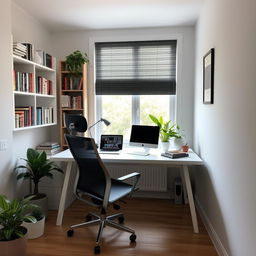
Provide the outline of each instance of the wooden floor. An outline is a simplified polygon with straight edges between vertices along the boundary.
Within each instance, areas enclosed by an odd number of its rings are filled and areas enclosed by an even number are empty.
[[[101,246],[101,256],[108,256],[130,255],[146,256],[160,255],[163,256],[182,256],[186,255],[193,256],[217,256],[216,251],[201,221],[199,219],[199,234],[194,234],[192,230],[192,223],[188,205],[174,205],[172,201],[168,200],[150,199],[133,198],[126,200],[127,204],[121,204],[121,210],[125,215],[125,225],[136,230],[137,241],[134,245],[130,244],[129,239],[130,234],[108,227],[104,228]],[[76,229],[73,237],[67,237],[65,232],[69,229],[69,225],[75,224],[83,222],[85,214],[89,211],[96,212],[94,208],[86,205],[79,201],[77,201],[65,211],[63,224],[61,227],[55,225],[57,211],[50,211],[46,224],[46,228],[44,236],[33,240],[28,240],[28,256],[79,256],[94,255],[93,250],[98,229],[96,226]],[[108,213],[117,212],[111,209]]]

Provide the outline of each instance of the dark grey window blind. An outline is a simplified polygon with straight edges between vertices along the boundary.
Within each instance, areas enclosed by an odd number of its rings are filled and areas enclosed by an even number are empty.
[[[96,95],[171,95],[176,94],[176,52],[177,40],[166,40],[164,41],[150,41],[128,42],[119,42],[95,43],[96,59]]]

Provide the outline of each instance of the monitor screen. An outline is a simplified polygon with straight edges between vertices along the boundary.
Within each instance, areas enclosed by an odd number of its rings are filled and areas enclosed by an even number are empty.
[[[136,125],[132,125],[131,135],[130,140],[130,145],[135,146],[151,147],[155,148],[158,146],[159,134],[160,128],[157,126]]]

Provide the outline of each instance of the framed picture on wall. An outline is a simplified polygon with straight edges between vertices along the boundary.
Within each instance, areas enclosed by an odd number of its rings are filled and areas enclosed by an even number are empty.
[[[213,104],[214,100],[214,48],[212,48],[204,55],[203,60],[203,103],[206,104]]]

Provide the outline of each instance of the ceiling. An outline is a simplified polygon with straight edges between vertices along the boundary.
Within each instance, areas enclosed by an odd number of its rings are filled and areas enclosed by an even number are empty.
[[[51,31],[56,32],[61,31],[85,29],[110,29],[123,28],[156,27],[191,25],[196,23],[203,0],[12,0],[18,5],[35,17]]]

